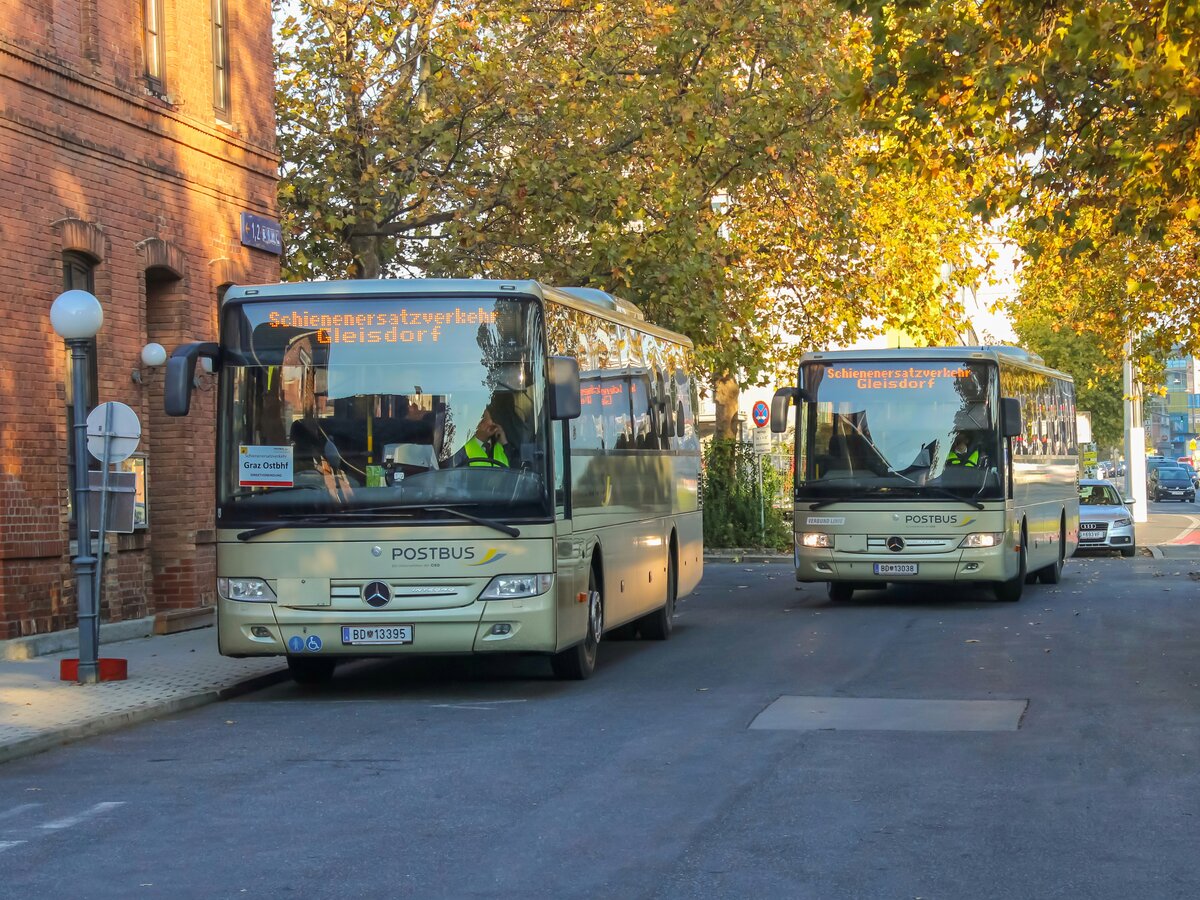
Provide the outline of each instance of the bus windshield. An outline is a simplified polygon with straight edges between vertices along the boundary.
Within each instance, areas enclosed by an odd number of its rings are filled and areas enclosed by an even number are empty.
[[[222,416],[219,426],[218,521],[222,525],[347,514],[361,517],[422,514],[433,517],[471,515],[499,518],[546,518],[551,510],[546,484],[547,426],[544,399],[544,344],[539,304],[521,299],[410,298],[281,300],[229,304],[222,325]]]
[[[941,360],[870,362],[807,363],[801,373],[807,399],[800,405],[796,499],[880,498],[936,500],[945,501],[1002,498],[1002,450],[997,427],[998,392],[994,365],[985,362]]]

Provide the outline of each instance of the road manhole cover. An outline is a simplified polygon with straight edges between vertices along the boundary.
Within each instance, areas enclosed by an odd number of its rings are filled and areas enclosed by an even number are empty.
[[[828,730],[883,731],[1016,731],[1028,704],[1028,700],[947,700],[782,696],[763,710],[750,724],[750,729],[807,731]]]

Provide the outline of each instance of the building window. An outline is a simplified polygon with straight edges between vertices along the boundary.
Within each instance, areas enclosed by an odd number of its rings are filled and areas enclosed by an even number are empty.
[[[212,18],[213,84],[213,105],[216,113],[227,116],[229,112],[230,100],[227,1],[223,0],[211,0]]]
[[[65,388],[67,427],[68,461],[68,473],[67,490],[70,519],[74,521],[73,493],[75,481],[74,393],[74,373],[72,356],[69,347],[66,351],[66,379]],[[70,251],[63,254],[63,290],[84,290],[94,294],[95,290],[94,277],[95,261],[81,253]],[[98,390],[97,343],[94,337],[88,342],[85,375],[87,393],[84,400],[88,412],[98,404]],[[100,463],[88,455],[89,468],[98,469]]]
[[[165,94],[165,56],[163,10],[162,0],[144,0],[144,39],[145,73],[149,89],[157,94]]]

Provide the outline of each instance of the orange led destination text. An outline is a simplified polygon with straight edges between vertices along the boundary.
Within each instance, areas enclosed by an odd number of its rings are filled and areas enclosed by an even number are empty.
[[[444,311],[411,311],[404,308],[394,312],[333,314],[298,311],[283,313],[272,311],[268,314],[269,327],[288,328],[310,328],[316,330],[318,342],[323,344],[380,343],[437,343],[446,327],[490,325],[497,321],[497,313],[482,307],[467,310],[458,307]]]
[[[859,389],[923,389],[932,388],[939,380],[950,379],[969,378],[971,374],[969,370],[945,366],[937,368],[924,368],[913,366],[904,368],[864,369],[847,367],[830,369],[827,374],[828,378],[854,380]]]

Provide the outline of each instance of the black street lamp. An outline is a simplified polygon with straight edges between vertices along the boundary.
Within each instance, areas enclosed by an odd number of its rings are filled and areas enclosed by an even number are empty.
[[[69,290],[59,295],[52,304],[50,318],[53,329],[65,341],[71,352],[72,364],[72,393],[74,457],[74,504],[76,524],[76,554],[73,560],[78,606],[79,654],[77,682],[82,683],[96,683],[100,680],[98,663],[99,613],[94,587],[94,577],[97,560],[93,554],[89,521],[89,469],[87,462],[86,382],[88,345],[103,324],[103,311],[97,298],[85,290]]]

